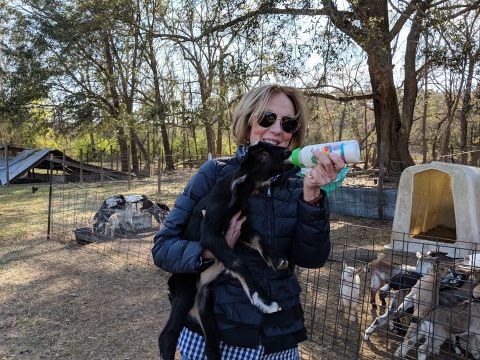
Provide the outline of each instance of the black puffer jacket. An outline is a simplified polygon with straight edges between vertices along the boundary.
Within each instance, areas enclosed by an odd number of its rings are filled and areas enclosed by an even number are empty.
[[[224,274],[215,282],[214,291],[215,313],[222,340],[231,345],[245,347],[254,347],[261,343],[265,346],[266,353],[275,352],[291,348],[306,338],[302,311],[299,298],[300,286],[293,272],[293,265],[309,268],[321,267],[328,258],[330,249],[329,232],[329,210],[327,197],[324,192],[320,205],[312,206],[303,202],[303,180],[296,175],[298,167],[275,181],[260,194],[252,196],[249,201],[250,221],[254,229],[263,235],[263,240],[290,261],[290,270],[276,271],[269,268],[257,254],[246,254],[248,267],[273,300],[280,304],[282,311],[267,315],[262,313],[250,303],[238,281]],[[210,160],[205,163],[189,182],[181,195],[176,199],[175,206],[167,217],[165,226],[156,234],[152,251],[155,264],[167,272],[197,272],[201,265],[201,254],[203,250],[198,242],[182,240],[182,233],[197,201],[208,193],[217,180],[233,172],[238,167],[241,156],[239,151],[235,158]]]

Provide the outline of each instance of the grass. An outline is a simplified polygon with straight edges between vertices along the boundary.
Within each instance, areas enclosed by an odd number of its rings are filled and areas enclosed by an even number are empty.
[[[100,182],[86,182],[82,185],[78,184],[54,184],[52,188],[52,213],[51,232],[52,236],[60,236],[64,239],[66,234],[72,234],[73,229],[83,226],[91,226],[93,222],[93,217],[100,207],[104,199],[109,196],[119,194],[144,194],[157,201],[172,206],[176,197],[182,190],[185,185],[186,180],[190,178],[193,170],[185,170],[171,173],[161,179],[159,192],[157,179],[133,181],[129,184],[125,181],[98,183]],[[49,190],[49,184],[34,184],[39,190],[32,194],[32,184],[19,184],[0,187],[0,245],[12,243],[31,238],[47,238]]]
[[[0,244],[15,242],[19,239],[37,237],[43,234],[46,235],[48,214],[48,185],[43,184],[34,186],[39,187],[36,193],[32,195],[32,185],[13,185],[0,187]]]

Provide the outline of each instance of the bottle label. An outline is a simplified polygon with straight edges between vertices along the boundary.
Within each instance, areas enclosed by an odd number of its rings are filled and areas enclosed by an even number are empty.
[[[320,147],[320,149],[323,153],[327,155],[330,153],[336,153],[340,155],[342,159],[346,162],[345,159],[344,143],[333,143],[333,144],[329,144],[325,145],[322,147]],[[314,158],[315,160],[315,165],[317,162],[313,155],[312,158],[312,163]]]

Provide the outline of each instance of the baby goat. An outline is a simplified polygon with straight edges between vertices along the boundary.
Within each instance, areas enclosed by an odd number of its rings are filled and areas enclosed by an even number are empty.
[[[218,334],[213,311],[213,301],[209,293],[209,286],[224,270],[239,280],[251,303],[265,313],[271,313],[281,310],[279,304],[272,302],[266,292],[249,272],[240,253],[235,252],[227,244],[224,237],[232,217],[240,211],[247,219],[243,225],[237,246],[245,246],[259,252],[269,266],[278,269],[285,269],[289,266],[286,260],[274,254],[270,249],[260,242],[260,237],[251,228],[248,221],[248,198],[265,186],[272,177],[292,167],[284,161],[290,156],[290,150],[267,143],[260,142],[251,146],[236,173],[220,180],[215,184],[210,193],[200,200],[195,207],[183,235],[187,240],[198,240],[199,236],[203,248],[211,251],[216,259],[214,264],[200,274],[172,274],[168,282],[172,307],[169,319],[159,338],[160,353],[164,360],[174,359],[177,340],[189,314],[199,323],[205,338],[205,353],[209,360],[220,359]]]
[[[343,311],[344,317],[348,320],[352,322],[358,321],[359,307],[361,303],[360,298],[360,277],[357,273],[364,270],[361,268],[356,269],[350,265],[349,267],[345,261],[343,263],[343,268],[341,277],[340,296],[339,311],[343,306]]]
[[[105,236],[110,232],[110,237],[113,238],[116,231],[124,228],[127,223],[131,230],[136,231],[133,223],[133,209],[131,203],[127,201],[124,209],[120,210],[116,210],[108,219],[105,225]]]

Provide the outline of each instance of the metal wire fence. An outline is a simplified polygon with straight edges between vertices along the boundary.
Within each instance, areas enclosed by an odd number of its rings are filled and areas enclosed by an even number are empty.
[[[420,290],[436,298],[446,297],[451,300],[443,305],[427,304],[425,313],[411,315],[406,312],[396,312],[396,307],[401,304],[420,275],[424,275],[418,268],[419,260],[414,252],[392,250],[407,248],[416,240],[406,233],[392,235],[392,218],[397,194],[395,190],[358,185],[341,187],[330,196],[332,212],[331,225],[331,256],[322,269],[295,268],[302,287],[301,297],[309,340],[301,345],[301,359],[344,359],[348,358],[373,359],[393,358],[396,350],[406,358],[415,358],[420,345],[420,355],[434,352],[436,358],[453,359],[477,358],[480,351],[480,323],[478,305],[480,294],[478,270],[473,260],[465,266],[464,253],[473,254],[480,252],[474,239],[462,243],[458,239],[453,247],[451,238],[431,237],[428,249],[452,246],[450,256],[457,259],[440,266],[435,262],[436,279]],[[100,252],[113,259],[143,266],[152,266],[151,254],[152,238],[162,223],[146,213],[142,201],[133,201],[133,228],[119,227],[112,232],[102,228],[97,232],[98,214],[108,199],[118,196],[134,199],[146,198],[156,204],[164,204],[171,208],[176,198],[197,168],[188,166],[165,174],[160,167],[152,168],[153,177],[128,177],[115,181],[104,174],[82,174],[82,181],[65,182],[65,178],[52,176],[51,192],[48,185],[15,185],[0,193],[0,198],[8,196],[18,200],[4,203],[0,225],[10,237],[24,237],[29,233],[44,233],[49,222],[48,234],[51,238],[90,251]],[[378,289],[373,286],[372,279],[377,270],[382,271],[385,277],[380,286],[395,284],[394,276],[404,276],[397,287]],[[408,353],[403,343],[408,328],[421,343],[412,345]],[[467,328],[458,329],[455,319],[466,319]],[[424,242],[418,242],[424,256],[428,252]],[[345,275],[348,268],[355,273],[349,281]],[[50,208],[44,199],[51,194]],[[463,290],[460,294],[452,295],[460,286]],[[456,340],[460,346],[456,350],[453,346]],[[450,335],[461,334],[452,341]],[[38,208],[45,209],[39,216]],[[442,335],[445,328],[449,337]],[[458,286],[452,283],[458,277]],[[372,286],[376,291],[372,297]],[[373,304],[378,305],[375,313]]]

